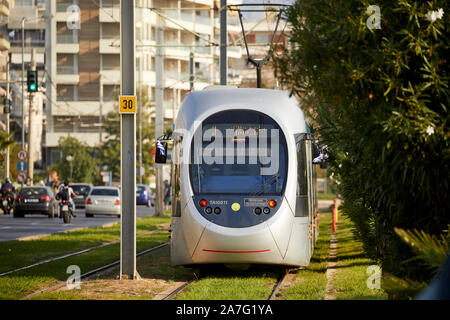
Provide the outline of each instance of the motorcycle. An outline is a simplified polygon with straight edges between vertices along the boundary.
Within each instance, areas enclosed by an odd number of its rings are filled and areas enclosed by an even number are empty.
[[[73,215],[72,211],[72,207],[69,201],[67,200],[60,200],[59,206],[60,208],[60,217],[62,217],[64,223],[70,223]]]
[[[1,195],[1,208],[5,214],[10,214],[12,207],[13,209],[12,199],[10,195],[5,193]]]

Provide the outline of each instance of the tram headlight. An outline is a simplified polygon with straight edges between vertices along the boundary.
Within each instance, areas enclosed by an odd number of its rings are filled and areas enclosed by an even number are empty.
[[[274,208],[277,204],[278,203],[274,200],[270,200],[268,203],[269,207]]]
[[[207,207],[206,206],[205,211],[207,214],[211,214],[212,212],[212,208],[211,207]]]
[[[207,205],[207,201],[204,199],[203,199],[199,201],[199,205],[202,207],[205,207]]]

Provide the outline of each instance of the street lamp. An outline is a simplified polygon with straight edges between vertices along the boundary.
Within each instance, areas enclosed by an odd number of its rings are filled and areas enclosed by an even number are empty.
[[[70,180],[72,180],[72,163],[74,159],[75,158],[71,155],[68,155],[66,158],[67,162],[68,161],[70,165]]]

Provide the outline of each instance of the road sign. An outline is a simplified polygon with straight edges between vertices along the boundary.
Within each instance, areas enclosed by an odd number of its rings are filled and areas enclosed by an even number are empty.
[[[17,158],[20,160],[25,160],[23,161],[27,160],[28,156],[28,154],[26,150],[19,150],[17,154]]]
[[[27,173],[25,172],[20,171],[18,172],[16,177],[18,182],[21,183],[25,183],[27,180]]]
[[[17,162],[17,170],[20,171],[27,171],[28,167],[27,161],[26,163],[24,160],[21,160]]]
[[[120,100],[119,102],[120,104],[119,113],[136,113],[136,96],[120,96]]]

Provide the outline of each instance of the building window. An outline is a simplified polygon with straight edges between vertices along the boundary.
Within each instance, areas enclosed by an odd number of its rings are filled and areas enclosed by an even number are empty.
[[[75,125],[75,117],[73,116],[55,116],[54,119],[54,131],[57,132],[70,132],[74,131]]]
[[[118,23],[104,23],[102,24],[101,25],[101,29],[102,39],[120,39],[120,24]]]
[[[72,5],[78,5],[78,0],[56,0],[56,11],[59,12],[66,12],[68,7]]]
[[[74,44],[78,43],[78,30],[74,29],[69,29],[66,22],[58,22],[57,25],[57,43],[68,44]]]
[[[77,90],[77,86],[73,85],[62,85],[58,84],[57,87],[57,101],[77,101],[77,95],[78,97]]]
[[[99,116],[80,116],[79,121],[79,125],[77,129],[77,132],[98,132],[101,125],[101,124]]]
[[[33,7],[34,5],[34,0],[15,0],[14,3],[14,7]]]
[[[119,85],[103,85],[103,101],[106,102],[112,101],[116,101],[118,100],[119,90]]]
[[[102,70],[120,70],[120,55],[118,54],[106,54],[102,55]]]
[[[57,73],[60,74],[78,74],[78,67],[77,69],[78,63],[78,55],[76,54],[57,54]]]

